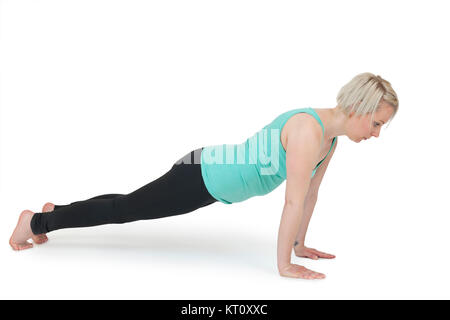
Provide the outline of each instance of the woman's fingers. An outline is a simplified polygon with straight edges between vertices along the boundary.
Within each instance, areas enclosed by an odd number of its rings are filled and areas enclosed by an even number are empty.
[[[325,275],[321,273],[310,270],[311,269],[304,268],[304,270],[303,272],[299,272],[298,276],[301,278],[308,279],[321,279],[325,278]]]
[[[321,279],[325,278],[325,275],[321,273],[310,270],[302,266],[293,264],[291,264],[286,268],[284,269],[279,273],[283,276],[298,278],[307,279]]]
[[[319,251],[315,249],[310,249],[313,253],[314,254],[321,258],[331,259],[336,257],[335,256],[335,255],[330,254]]]
[[[296,255],[296,256],[301,257],[309,258],[314,260],[318,260],[320,258],[331,259],[335,258],[335,255],[330,254],[316,250],[317,249],[309,248],[308,248],[304,246],[300,248],[294,248]]]
[[[308,253],[307,256],[309,258],[316,260],[318,259],[318,256],[312,253]]]

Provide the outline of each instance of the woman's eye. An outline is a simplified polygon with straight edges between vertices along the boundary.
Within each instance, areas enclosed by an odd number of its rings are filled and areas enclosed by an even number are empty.
[[[379,124],[380,123],[375,123],[375,126],[378,126]]]

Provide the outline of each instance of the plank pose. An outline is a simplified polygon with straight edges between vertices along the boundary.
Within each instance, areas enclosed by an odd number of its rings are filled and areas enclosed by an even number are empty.
[[[44,205],[41,212],[23,211],[9,242],[14,251],[31,248],[34,244],[27,241],[31,238],[37,245],[48,241],[46,234],[52,231],[65,228],[86,227],[115,223],[123,223],[147,219],[153,219],[184,214],[218,202],[228,205],[254,197],[268,194],[286,180],[284,206],[278,233],[277,254],[278,271],[281,276],[309,279],[320,279],[326,276],[290,262],[293,248],[296,256],[314,259],[323,258],[334,258],[334,256],[305,246],[305,235],[317,200],[319,187],[338,144],[338,136],[344,135],[356,142],[379,136],[381,127],[394,117],[398,109],[398,97],[388,81],[371,73],[361,73],[341,88],[337,96],[337,106],[333,108],[314,109],[309,107],[289,110],[282,113],[256,133],[241,144],[215,145],[194,149],[174,163],[170,170],[157,179],[128,194],[106,194],[64,205],[56,205],[49,202]]]

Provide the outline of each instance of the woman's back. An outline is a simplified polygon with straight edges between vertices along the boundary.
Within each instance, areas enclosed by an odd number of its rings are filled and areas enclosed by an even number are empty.
[[[282,129],[288,120],[294,115],[300,113],[307,113],[313,116],[320,124],[324,133],[324,128],[319,116],[312,108],[301,108],[287,111],[279,115],[271,122],[241,144],[227,144],[208,146],[203,149],[201,156],[201,170],[203,179],[208,190],[215,199],[227,204],[243,201],[251,197],[264,195],[272,191],[286,179],[286,153],[281,140]],[[314,176],[316,170],[322,161],[320,161],[310,176]]]

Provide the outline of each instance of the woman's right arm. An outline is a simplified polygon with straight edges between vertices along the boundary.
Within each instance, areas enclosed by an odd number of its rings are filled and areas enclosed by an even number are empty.
[[[307,269],[306,268],[295,264],[291,264],[291,254],[297,233],[301,224],[304,208],[304,201],[310,185],[311,175],[320,152],[320,144],[322,137],[321,127],[317,124],[313,122],[306,122],[290,133],[287,140],[286,155],[286,186],[285,203],[281,219],[278,236],[277,251],[277,261],[279,273],[282,276],[309,279],[324,278],[324,275]]]

